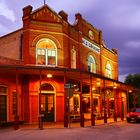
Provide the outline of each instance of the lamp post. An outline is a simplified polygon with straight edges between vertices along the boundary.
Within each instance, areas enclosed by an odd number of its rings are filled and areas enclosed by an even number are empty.
[[[41,80],[42,82],[41,69],[40,71],[40,81],[39,94],[39,115],[38,119],[39,123],[38,121],[39,127],[40,128],[38,129],[43,130],[43,121],[42,117],[43,117],[41,114]]]

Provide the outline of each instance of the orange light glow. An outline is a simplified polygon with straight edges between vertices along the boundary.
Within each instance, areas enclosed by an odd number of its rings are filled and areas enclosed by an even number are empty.
[[[47,74],[47,78],[52,78],[52,74]]]

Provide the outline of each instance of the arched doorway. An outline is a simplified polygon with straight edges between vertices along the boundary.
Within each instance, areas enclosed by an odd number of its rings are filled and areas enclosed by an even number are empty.
[[[48,122],[54,122],[55,118],[55,91],[52,85],[47,83],[45,83],[41,85],[41,114],[43,114],[44,118],[43,116],[43,121]]]

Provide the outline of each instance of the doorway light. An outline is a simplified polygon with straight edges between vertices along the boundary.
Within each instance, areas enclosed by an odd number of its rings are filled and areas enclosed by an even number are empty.
[[[52,78],[52,74],[47,74],[47,78]]]

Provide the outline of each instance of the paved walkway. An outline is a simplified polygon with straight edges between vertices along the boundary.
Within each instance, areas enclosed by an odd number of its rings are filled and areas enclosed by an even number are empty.
[[[43,125],[43,129],[52,128],[64,128],[64,124],[62,123],[48,123],[44,122]],[[28,125],[22,125],[21,124],[20,129],[27,129],[25,130],[31,129],[29,130],[34,129],[39,129],[38,126],[38,124],[30,124],[32,125],[26,124]],[[80,128],[80,122],[76,122],[74,123],[70,123],[68,126],[68,128]],[[95,124],[96,126],[100,125],[104,125],[104,120],[102,119],[100,120],[95,120]],[[90,127],[91,125],[91,121],[85,121],[84,123],[84,127]],[[113,118],[109,118],[107,121],[107,123],[114,123],[114,119]],[[119,122],[122,120],[119,118],[118,117],[117,122]]]
[[[121,122],[110,123],[102,125],[98,125],[93,127],[89,127],[79,128],[81,127],[75,128],[63,128],[56,129],[58,128],[53,129],[49,128],[49,129],[38,130],[37,128],[31,129],[30,130],[28,126],[28,129],[20,129],[16,131],[15,132],[12,128],[6,129],[8,128],[0,130],[0,140],[139,140],[139,135],[140,129],[139,124],[133,123],[126,123],[126,121],[119,121]]]

